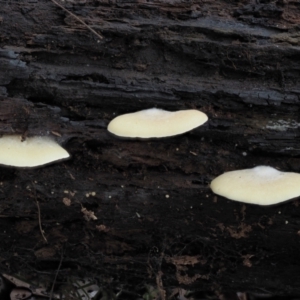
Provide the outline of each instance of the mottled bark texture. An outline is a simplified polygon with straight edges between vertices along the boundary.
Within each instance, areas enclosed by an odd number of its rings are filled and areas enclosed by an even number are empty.
[[[282,0],[275,1],[167,0],[108,1],[104,0],[63,1],[58,2],[103,36],[102,40],[50,0],[0,1],[0,134],[52,135],[72,154],[71,160],[35,169],[0,168],[0,226],[1,230],[0,261],[3,272],[13,274],[20,272],[32,277],[48,273],[53,280],[63,253],[62,263],[57,278],[57,287],[69,276],[96,278],[101,285],[124,289],[133,294],[131,299],[141,297],[146,286],[155,286],[161,298],[170,296],[179,287],[200,293],[209,292],[217,296],[229,292],[242,291],[279,294],[300,294],[300,208],[298,199],[273,207],[261,207],[233,202],[213,194],[209,188],[210,180],[225,171],[262,165],[269,165],[285,171],[300,171],[299,97],[300,93],[300,37],[299,33],[300,5],[298,1]],[[119,140],[106,132],[107,123],[117,115],[151,107],[173,110],[196,108],[206,113],[210,119],[205,125],[189,133],[174,138],[147,141]],[[40,233],[36,201],[40,201],[41,221],[47,244]],[[88,221],[81,208],[94,213],[97,219]]]

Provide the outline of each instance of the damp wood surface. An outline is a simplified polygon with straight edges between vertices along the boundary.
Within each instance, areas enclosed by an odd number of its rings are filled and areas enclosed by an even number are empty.
[[[237,291],[286,295],[299,293],[300,203],[297,199],[277,206],[263,207],[233,202],[213,194],[209,188],[211,180],[225,171],[268,165],[284,171],[300,172],[300,148],[299,119],[300,36],[297,30],[300,19],[300,4],[296,1],[105,1],[79,0],[58,2],[101,35],[101,39],[51,1],[8,1],[0,5],[0,134],[49,135],[56,139],[72,156],[70,160],[34,169],[0,168],[0,264],[3,273],[27,273],[28,280],[45,273],[55,275],[63,254],[56,288],[69,276],[96,278],[104,286],[122,287],[137,298],[146,286],[154,285],[162,299],[170,297],[176,288],[212,294],[216,297]],[[121,114],[156,107],[172,111],[182,109],[199,109],[209,116],[208,122],[189,133],[170,138],[144,141],[119,139],[108,133],[106,128],[110,120]],[[40,232],[36,201],[39,201],[41,222],[47,245]]]

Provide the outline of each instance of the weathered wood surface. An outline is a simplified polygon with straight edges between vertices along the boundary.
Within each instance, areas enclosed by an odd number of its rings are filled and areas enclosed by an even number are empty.
[[[300,172],[299,95],[300,55],[298,26],[300,7],[297,1],[223,1],[200,1],[196,2],[174,1],[66,1],[60,3],[105,37],[100,39],[50,1],[9,1],[1,3],[0,12],[0,130],[0,134],[51,135],[64,145],[72,156],[72,160],[33,170],[0,168],[1,189],[0,218],[2,239],[0,255],[3,272],[23,271],[32,274],[44,271],[54,274],[64,251],[58,282],[71,275],[96,277],[102,285],[123,286],[138,295],[146,284],[156,285],[170,295],[176,287],[219,294],[229,291],[244,291],[281,294],[300,293],[299,277],[300,216],[298,200],[273,207],[259,207],[232,202],[212,194],[209,188],[210,180],[225,171],[264,164],[288,171]],[[209,115],[208,123],[190,133],[170,139],[149,141],[120,141],[106,132],[107,123],[116,115],[154,106],[170,110],[198,108]],[[42,224],[49,244],[44,243],[39,230],[36,199],[40,202]],[[98,220],[86,222],[81,211],[82,206],[94,212]],[[63,203],[63,198],[71,199],[71,207]]]

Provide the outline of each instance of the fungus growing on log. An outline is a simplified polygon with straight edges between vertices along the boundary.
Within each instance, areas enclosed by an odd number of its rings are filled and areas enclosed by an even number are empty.
[[[299,196],[300,194],[300,174],[291,172],[281,172],[269,166],[258,166],[251,169],[247,169],[227,172],[219,176],[212,181],[210,186],[213,192],[229,199],[241,202],[262,205],[271,205],[286,201]]]
[[[56,161],[68,158],[70,156],[67,151],[52,139],[48,137],[42,137],[38,136],[25,138],[27,139],[23,141],[21,135],[6,135],[0,138],[0,164],[5,165],[19,167],[34,167],[44,165]]]
[[[120,137],[135,138],[159,138],[168,137],[181,134],[191,130],[205,123],[208,119],[207,115],[197,110],[186,110],[171,112],[155,108],[153,108],[133,113],[125,114],[117,117],[110,122],[107,129],[113,134]]]

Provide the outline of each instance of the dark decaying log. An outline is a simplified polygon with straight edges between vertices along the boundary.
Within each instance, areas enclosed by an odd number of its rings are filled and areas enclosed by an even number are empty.
[[[259,165],[269,165],[287,171],[300,172],[299,96],[300,56],[300,41],[298,29],[300,18],[300,4],[296,1],[223,1],[219,0],[187,1],[114,1],[78,0],[58,2],[104,36],[102,40],[51,1],[2,1],[0,8],[0,134],[52,135],[72,154],[71,160],[35,169],[0,168],[0,225],[1,231],[0,259],[3,272],[27,274],[28,280],[47,273],[53,279],[63,254],[56,287],[70,276],[96,278],[101,285],[130,290],[132,299],[142,295],[146,286],[154,286],[163,300],[179,287],[200,293],[209,292],[217,296],[228,292],[245,291],[270,294],[300,294],[299,256],[300,242],[299,200],[272,207],[261,207],[233,202],[213,194],[209,188],[210,181],[222,172]],[[197,108],[209,115],[209,122],[194,131],[174,138],[147,141],[119,140],[106,132],[107,123],[116,115],[156,106],[169,110]],[[48,244],[43,240],[39,227],[36,199],[40,203],[42,225]],[[97,219],[88,221],[84,218],[83,207],[94,213]]]

